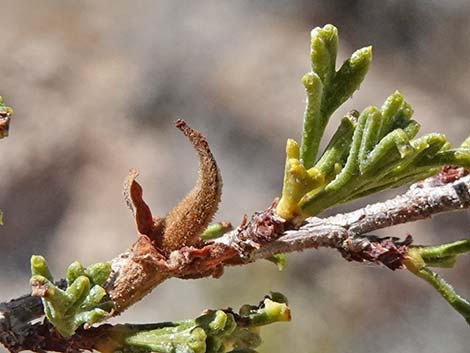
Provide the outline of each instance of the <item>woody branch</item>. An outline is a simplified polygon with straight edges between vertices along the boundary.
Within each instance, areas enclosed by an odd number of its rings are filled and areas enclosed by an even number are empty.
[[[383,264],[394,269],[403,267],[409,241],[401,242],[395,239],[386,240],[365,235],[381,228],[428,218],[439,213],[461,209],[470,208],[470,175],[449,177],[449,170],[445,170],[439,174],[424,181],[412,185],[407,192],[390,200],[373,204],[349,213],[340,214],[327,218],[309,217],[299,229],[284,229],[283,220],[275,215],[271,208],[255,214],[248,222],[201,248],[184,247],[171,253],[168,259],[156,257],[151,253],[146,255],[142,253],[146,238],[142,235],[128,252],[121,254],[112,260],[113,273],[106,287],[112,299],[121,303],[122,310],[138,298],[112,297],[116,290],[125,286],[130,288],[143,287],[147,294],[152,288],[142,281],[151,278],[155,287],[170,277],[187,278],[196,278],[222,274],[221,269],[225,266],[242,265],[266,258],[278,253],[301,251],[312,248],[326,247],[339,250],[346,259]],[[0,323],[2,341],[7,337],[14,342],[34,342],[25,337],[18,337],[20,327],[28,327],[27,322],[43,315],[39,298],[23,297],[2,305]],[[94,338],[92,332],[86,334],[82,333],[72,337],[68,343],[63,339],[64,347],[77,344],[76,340],[87,336],[86,345],[90,345],[95,339],[102,339],[102,332]],[[146,274],[141,277],[129,277],[129,269],[141,268]],[[25,330],[23,334],[29,335],[44,331],[44,327],[35,327],[35,330]],[[61,337],[54,336],[53,344],[60,348]],[[18,312],[16,302],[21,302],[23,307]]]

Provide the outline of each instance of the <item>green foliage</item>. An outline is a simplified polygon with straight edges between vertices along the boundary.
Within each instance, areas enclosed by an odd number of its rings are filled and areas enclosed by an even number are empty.
[[[458,148],[453,149],[443,134],[432,133],[415,139],[420,125],[412,119],[413,110],[400,93],[396,92],[386,99],[381,108],[369,106],[360,113],[353,111],[344,117],[322,155],[317,159],[317,152],[327,123],[332,113],[358,89],[367,72],[371,58],[371,48],[367,47],[357,51],[335,72],[335,66],[337,39],[337,29],[333,26],[327,25],[322,28],[317,28],[312,31],[311,53],[312,71],[306,74],[302,79],[307,95],[307,101],[301,147],[292,138],[287,141],[286,152],[287,156],[282,197],[277,207],[277,214],[290,221],[301,221],[307,217],[316,215],[325,209],[380,191],[423,179],[436,173],[443,165],[454,164],[470,168],[470,138]]]
[[[457,148],[453,148],[442,134],[433,133],[416,138],[420,125],[412,119],[413,111],[400,92],[396,92],[389,96],[380,108],[373,106],[365,108],[362,112],[352,111],[344,117],[321,156],[317,158],[318,149],[326,126],[332,113],[358,89],[367,72],[371,59],[371,48],[367,47],[357,51],[336,71],[335,66],[338,36],[336,28],[330,24],[322,28],[315,28],[311,34],[311,71],[302,78],[307,97],[301,147],[292,139],[287,140],[283,193],[276,209],[278,215],[295,224],[299,224],[307,217],[314,216],[331,207],[374,193],[424,179],[435,174],[445,165],[457,165],[470,168],[470,136]],[[456,294],[455,289],[429,267],[453,267],[459,254],[470,251],[470,241],[464,240],[459,242],[429,247],[411,247],[405,265],[411,272],[430,283],[470,324],[470,302]]]
[[[358,50],[347,60],[343,64],[339,70],[335,71],[338,40],[338,32],[335,26],[327,25],[322,28],[316,27],[311,33],[311,63],[312,71],[304,75],[302,82],[306,90],[307,98],[300,156],[303,166],[307,169],[311,168],[315,161],[321,139],[328,121],[335,110],[342,104],[358,89],[366,74],[372,57],[371,47],[366,47]]]
[[[261,344],[261,340],[258,327],[277,322],[290,320],[290,312],[284,296],[278,293],[272,293],[271,297],[267,297],[259,306],[243,305],[238,315],[228,310],[209,310],[201,316],[195,319],[149,325],[116,325],[110,333],[111,339],[105,342],[103,347],[97,347],[102,351],[112,352],[135,353],[157,352],[164,353],[221,353],[230,352],[234,353],[251,352],[256,353],[254,349]]]
[[[31,284],[33,287],[33,294],[41,296],[46,317],[54,326],[59,333],[65,337],[69,337],[73,335],[78,327],[84,324],[87,326],[102,321],[108,317],[114,306],[112,302],[104,300],[106,292],[102,286],[109,276],[111,271],[111,267],[109,263],[97,263],[85,268],[77,261],[73,262],[68,268],[66,274],[67,287],[64,291],[53,283],[53,279],[46,262],[42,256],[32,256],[31,261],[31,273],[32,271]]]
[[[408,252],[408,258],[405,264],[409,271],[431,284],[448,303],[458,312],[462,315],[470,326],[470,301],[458,295],[452,286],[444,280],[441,276],[430,269],[430,267],[450,268],[454,266],[457,260],[459,255],[470,252],[470,240],[462,240],[456,242],[434,246],[415,246],[410,248]]]

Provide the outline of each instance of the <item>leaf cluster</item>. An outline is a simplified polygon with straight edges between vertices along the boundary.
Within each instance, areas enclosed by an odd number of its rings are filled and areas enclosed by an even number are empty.
[[[77,261],[73,262],[68,268],[66,272],[66,278],[67,286],[63,290],[53,283],[53,278],[49,270],[45,259],[41,256],[32,256],[31,261],[31,266],[32,276],[30,281],[33,288],[33,295],[40,296],[42,300],[46,317],[63,337],[71,337],[79,327],[84,324],[87,328],[94,323],[100,322],[107,318],[113,309],[113,303],[105,300],[106,292],[102,286],[108,278],[111,271],[111,265],[108,263],[97,263],[85,268]]]
[[[110,334],[110,338],[102,347],[98,347],[100,351],[110,351],[128,353],[148,353],[152,352],[175,353],[256,353],[255,349],[261,344],[261,340],[259,327],[276,322],[290,321],[290,312],[285,297],[279,293],[271,293],[258,306],[248,305],[243,305],[240,309],[239,313],[235,313],[230,310],[208,310],[202,315],[194,319],[150,325],[119,325],[112,328]]]
[[[300,146],[292,139],[288,139],[286,150],[287,155],[282,196],[276,210],[280,216],[295,223],[331,207],[377,192],[423,179],[436,173],[442,166],[450,164],[470,167],[470,137],[459,148],[453,148],[443,134],[433,133],[416,138],[420,126],[412,117],[413,111],[410,105],[398,91],[389,96],[381,107],[369,106],[361,112],[353,111],[344,117],[322,154],[317,160],[318,149],[327,123],[333,112],[357,90],[365,76],[372,58],[370,46],[358,50],[336,71],[335,66],[338,36],[336,27],[327,24],[324,28],[315,28],[311,34],[311,57],[312,71],[306,74],[302,80],[306,90],[307,102],[304,118],[302,141]]]

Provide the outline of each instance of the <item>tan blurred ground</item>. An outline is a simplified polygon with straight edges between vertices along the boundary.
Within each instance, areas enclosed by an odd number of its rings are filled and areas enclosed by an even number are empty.
[[[305,95],[299,80],[308,67],[309,29],[330,22],[340,27],[341,59],[360,46],[374,44],[374,64],[362,88],[342,111],[380,103],[393,91],[399,88],[413,106],[424,131],[442,131],[456,144],[470,132],[470,41],[470,4],[466,1],[241,1],[1,1],[0,44],[0,93],[15,112],[10,138],[1,141],[0,207],[5,213],[5,226],[0,228],[1,300],[26,293],[28,288],[30,254],[44,254],[58,277],[69,262],[78,259],[86,264],[111,258],[135,240],[134,223],[121,197],[122,183],[129,167],[139,167],[146,197],[156,213],[163,215],[191,188],[196,176],[196,157],[186,141],[172,126],[179,116],[207,135],[220,166],[224,180],[224,195],[218,218],[238,223],[242,215],[266,207],[280,191],[286,137],[299,137]],[[228,270],[220,280],[169,281],[115,321],[153,322],[195,316],[205,307],[233,306],[257,301],[270,290],[283,291],[290,299],[294,321],[265,329],[262,352],[376,353],[439,352],[468,353],[470,345],[469,327],[433,291],[407,274],[346,262],[332,251],[322,250],[290,255],[288,268],[280,273],[268,262]],[[420,242],[430,243],[469,237],[470,219],[468,211],[389,230],[383,234],[404,236],[409,232]],[[468,256],[453,271],[443,271],[463,295],[470,296],[470,262]],[[343,209],[365,204],[365,199]]]

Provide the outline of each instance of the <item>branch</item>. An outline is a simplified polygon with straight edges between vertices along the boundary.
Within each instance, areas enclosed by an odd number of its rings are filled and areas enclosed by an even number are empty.
[[[259,327],[276,322],[290,321],[291,315],[285,298],[281,293],[272,292],[270,296],[266,296],[258,305],[243,305],[237,314],[232,309],[216,310],[205,310],[198,318],[181,321],[134,325],[130,324],[118,325],[105,324],[100,326],[87,329],[79,328],[70,339],[66,339],[47,321],[30,325],[24,328],[21,342],[15,343],[16,336],[2,342],[12,352],[27,350],[38,352],[55,351],[71,353],[85,350],[107,352],[131,352],[189,353],[221,352],[229,349],[233,352],[257,353],[253,350],[262,342],[259,333]]]
[[[462,168],[445,167],[442,172],[421,182],[413,184],[406,193],[386,201],[373,204],[349,213],[339,214],[325,219],[314,217],[310,218],[297,230],[286,231],[282,236],[259,249],[254,254],[256,258],[265,258],[277,253],[283,253],[303,250],[308,248],[329,247],[353,252],[357,249],[351,245],[360,241],[365,241],[358,236],[380,229],[396,225],[429,218],[435,214],[456,210],[470,208],[470,175]],[[235,239],[231,242],[237,243],[236,234],[231,234]]]
[[[222,275],[224,266],[241,265],[268,258],[279,253],[301,251],[312,248],[326,247],[336,249],[348,260],[381,264],[393,269],[403,269],[408,248],[411,243],[411,238],[400,241],[394,238],[380,238],[364,234],[386,227],[427,218],[439,213],[455,210],[470,208],[470,175],[462,168],[444,168],[440,174],[426,180],[412,185],[407,192],[390,200],[370,205],[355,211],[326,218],[309,218],[299,229],[284,229],[288,226],[283,219],[275,215],[272,206],[264,211],[256,213],[236,229],[213,241],[207,242],[203,248],[184,247],[171,253],[168,259],[158,253],[147,236],[141,235],[131,249],[111,260],[112,272],[110,278],[104,286],[110,297],[117,305],[114,315],[118,314],[137,301],[165,280],[173,277],[184,278],[218,277]],[[31,297],[22,297],[0,307],[0,339],[5,346],[14,351],[19,347],[26,349],[24,345],[28,342],[36,342],[27,339],[32,326],[28,322],[43,315],[42,308],[39,304],[39,298]],[[72,342],[87,336],[83,343],[100,339],[101,335],[92,336],[91,332],[82,333],[71,338]],[[54,335],[54,346],[58,341],[70,348],[71,342]],[[43,329],[50,333],[50,327],[44,328],[45,323],[34,325],[35,334]],[[11,309],[21,307],[21,313]]]

